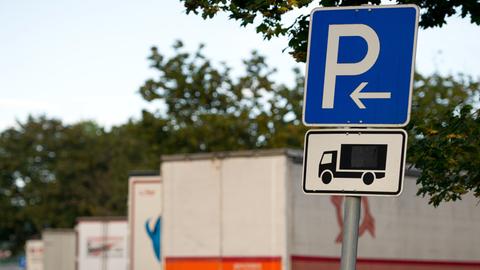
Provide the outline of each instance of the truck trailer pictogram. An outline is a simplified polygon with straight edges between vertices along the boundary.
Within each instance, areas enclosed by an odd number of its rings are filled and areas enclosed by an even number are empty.
[[[339,156],[338,150],[324,151],[319,164],[318,176],[324,184],[328,184],[336,178],[360,178],[367,185],[372,184],[376,179],[380,179],[385,177],[387,150],[387,144],[341,144]]]

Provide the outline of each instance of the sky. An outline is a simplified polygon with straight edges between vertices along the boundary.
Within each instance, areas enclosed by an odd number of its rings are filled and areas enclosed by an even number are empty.
[[[287,38],[279,38],[266,41],[251,27],[243,28],[223,15],[207,20],[192,14],[187,15],[180,0],[41,0],[0,0],[0,130],[15,125],[16,121],[24,122],[29,115],[44,115],[61,119],[68,124],[84,120],[94,120],[107,127],[124,123],[129,119],[138,119],[142,109],[157,110],[160,104],[143,101],[137,91],[146,79],[155,78],[156,74],[149,66],[147,59],[151,46],[157,46],[162,54],[172,55],[171,47],[175,40],[182,40],[191,52],[201,43],[206,44],[205,55],[217,62],[223,61],[234,68],[236,72],[241,72],[241,61],[249,56],[251,50],[256,50],[267,57],[267,63],[279,70],[276,78],[279,82],[288,83],[293,79],[291,69],[296,66],[304,69],[304,64],[296,64],[290,56],[281,50],[287,47]],[[480,79],[480,58],[477,53],[480,46],[480,27],[472,24],[467,19],[449,18],[445,27],[419,31],[418,36],[416,66],[418,71],[424,74],[438,72],[445,75],[463,73]]]

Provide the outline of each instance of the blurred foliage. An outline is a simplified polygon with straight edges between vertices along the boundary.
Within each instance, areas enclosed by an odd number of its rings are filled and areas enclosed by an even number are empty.
[[[301,8],[316,6],[330,7],[333,6],[357,6],[366,4],[377,5],[381,4],[381,0],[322,0],[318,1],[308,0],[271,0],[267,1],[263,0],[179,0],[184,4],[187,14],[192,13],[201,15],[204,19],[211,18],[222,12],[227,14],[230,19],[240,21],[240,26],[255,25],[257,34],[258,32],[266,39],[279,36],[289,36],[289,41],[290,53],[298,62],[304,62],[306,57],[309,23],[310,16],[306,10]],[[463,18],[469,17],[471,22],[480,25],[480,2],[476,0],[458,0],[454,1],[450,0],[391,0],[386,3],[393,4],[415,4],[419,6],[421,10],[420,26],[424,28],[439,26],[443,26],[446,22],[446,18],[458,14]],[[285,23],[292,15],[297,17],[292,23]]]
[[[479,106],[480,86],[479,82],[464,76],[457,78],[451,76],[443,77],[436,75],[429,77],[416,75],[415,92],[413,99],[412,118],[408,127],[410,135],[409,147],[407,156],[410,163],[422,171],[417,181],[419,185],[418,195],[428,195],[432,204],[437,206],[443,201],[455,201],[471,190],[476,197],[480,197],[480,120],[478,106]]]
[[[139,91],[145,99],[159,104],[158,111],[143,111],[141,118],[107,130],[90,121],[64,125],[60,120],[43,117],[32,117],[0,133],[0,246],[10,242],[16,250],[21,249],[25,240],[47,228],[73,227],[78,216],[126,215],[127,203],[127,181],[129,170],[158,170],[161,154],[289,147],[302,148],[305,129],[301,122],[304,77],[298,69],[293,70],[294,80],[290,86],[274,82],[275,70],[268,67],[264,57],[254,52],[244,62],[244,69],[235,76],[226,64],[213,63],[204,56],[202,46],[194,53],[186,52],[181,42],[176,42],[173,56],[166,57],[153,47],[149,59],[151,66],[158,74],[156,78],[147,80]],[[419,195],[428,195],[435,206],[442,201],[456,200],[470,190],[479,197],[480,177],[479,154],[480,120],[473,106],[478,105],[479,84],[466,76],[444,77],[437,75],[425,77],[416,74],[411,124],[407,127],[410,137],[408,154],[409,162],[423,171],[419,180]]]
[[[0,135],[0,210],[0,242],[15,242],[15,249],[21,248],[20,244],[33,235],[38,235],[43,228],[68,228],[73,226],[77,217],[97,215],[125,215],[127,189],[126,180],[129,170],[137,169],[148,163],[139,149],[145,149],[145,142],[132,137],[138,129],[130,130],[131,123],[107,132],[93,122],[82,122],[72,125],[64,125],[61,121],[44,117],[30,118],[24,123],[19,123],[18,127],[5,130]]]
[[[260,148],[301,147],[303,135],[306,130],[301,123],[301,105],[303,97],[303,77],[298,69],[293,70],[295,77],[294,86],[290,88],[283,84],[276,84],[271,77],[276,72],[267,66],[264,57],[255,52],[244,63],[244,74],[235,79],[231,77],[231,69],[224,64],[214,65],[203,54],[203,45],[193,54],[184,51],[182,43],[178,41],[174,46],[175,56],[167,59],[154,48],[150,57],[151,66],[158,71],[158,79],[148,79],[139,91],[147,101],[160,100],[165,103],[165,110],[155,116],[165,121],[164,131],[174,135],[171,141],[164,143],[169,147],[175,145],[171,152],[204,152]]]

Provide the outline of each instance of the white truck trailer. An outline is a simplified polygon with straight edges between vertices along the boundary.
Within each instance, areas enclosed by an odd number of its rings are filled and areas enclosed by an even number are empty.
[[[26,270],[43,270],[44,244],[42,240],[27,240],[26,243],[25,247],[26,257]]]
[[[161,179],[157,172],[137,172],[131,174],[129,180],[129,224],[130,270],[162,270],[161,255],[161,244],[162,212],[162,184]]]
[[[128,223],[126,217],[85,217],[77,219],[77,224],[75,229],[77,234],[77,250],[76,252],[77,264],[76,270],[128,270]]]
[[[322,270],[339,269],[339,258],[341,249],[343,196],[331,196],[307,195],[302,192],[302,152],[291,150],[268,150],[221,153],[166,156],[162,157],[161,171],[164,191],[163,211],[162,254],[166,270],[277,270],[281,269],[304,270]],[[418,172],[407,170],[403,193],[398,197],[363,197],[362,202],[362,217],[360,221],[358,259],[357,269],[462,270],[480,269],[480,213],[477,199],[467,195],[463,200],[451,203],[445,203],[436,208],[428,204],[427,199],[416,196],[416,179]]]
[[[76,235],[74,229],[47,229],[42,232],[42,238],[44,245],[44,250],[43,265],[45,270],[75,270]]]

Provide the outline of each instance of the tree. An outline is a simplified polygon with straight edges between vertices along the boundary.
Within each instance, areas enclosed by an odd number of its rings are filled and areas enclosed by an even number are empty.
[[[0,245],[6,243],[16,250],[23,248],[24,241],[33,235],[37,235],[45,228],[70,228],[74,226],[77,217],[91,216],[126,215],[128,171],[136,169],[157,169],[160,161],[158,155],[154,158],[141,135],[142,126],[130,122],[119,127],[114,127],[109,133],[95,123],[88,121],[65,126],[61,121],[42,116],[37,118],[31,117],[24,123],[18,123],[17,127],[10,128],[0,133],[0,210]]]
[[[283,0],[275,1],[253,0],[180,0],[184,5],[188,13],[200,14],[204,19],[213,17],[220,12],[226,12],[230,19],[238,20],[243,27],[252,24],[256,24],[256,31],[262,35],[266,40],[276,36],[289,35],[289,42],[290,52],[297,61],[305,62],[306,57],[309,22],[309,14],[304,14],[298,15],[294,22],[290,24],[284,22],[286,15],[295,11],[303,11],[302,9],[312,4],[314,0]],[[459,14],[463,18],[470,16],[471,22],[480,25],[480,2],[473,0],[454,1],[448,0],[397,0],[391,2],[401,4],[417,4],[422,10],[420,26],[424,28],[441,26],[446,23],[445,19],[455,14]],[[366,4],[372,4],[377,5],[381,4],[381,0],[320,0],[318,5],[327,7],[334,6],[352,6]]]
[[[23,243],[26,238],[38,232],[37,224],[44,222],[38,219],[38,213],[32,216],[28,213],[31,206],[47,201],[49,194],[50,183],[54,180],[52,172],[54,167],[54,160],[58,146],[55,139],[63,128],[60,121],[41,118],[37,120],[29,118],[27,122],[19,125],[18,129],[8,129],[0,134],[0,199],[1,207],[0,216],[1,240],[18,244]]]
[[[245,70],[243,75],[235,79],[230,75],[231,69],[224,64],[214,65],[202,53],[203,45],[193,54],[183,51],[183,43],[177,42],[174,47],[175,56],[169,59],[160,54],[156,48],[152,48],[151,66],[159,72],[158,80],[150,79],[141,87],[140,92],[147,101],[162,100],[165,105],[165,110],[155,115],[164,121],[163,130],[169,134],[170,141],[163,142],[162,153],[215,151],[279,147],[301,147],[304,129],[300,122],[303,79],[298,70],[294,70],[297,79],[293,88],[274,83],[271,77],[276,70],[268,68],[264,57],[255,52],[244,62]]]
[[[417,181],[420,186],[418,194],[423,196],[428,195],[432,204],[437,206],[443,201],[455,201],[471,190],[475,196],[480,198],[480,160],[477,155],[480,151],[480,123],[479,110],[473,107],[478,106],[480,89],[480,83],[464,76],[457,78],[451,76],[443,77],[436,75],[425,77],[417,75],[415,84],[416,88],[413,100],[412,119],[408,127],[410,135],[410,146],[408,150],[408,160],[422,171]]]

